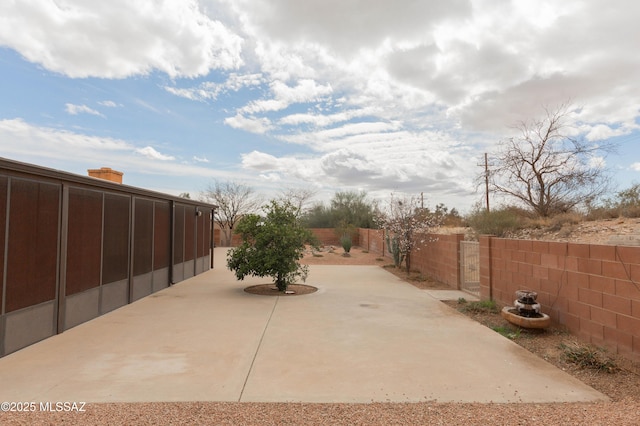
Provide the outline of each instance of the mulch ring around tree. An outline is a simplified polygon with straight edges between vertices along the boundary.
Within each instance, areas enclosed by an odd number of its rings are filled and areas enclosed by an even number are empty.
[[[316,292],[317,288],[309,285],[299,284],[289,284],[285,293],[278,290],[274,283],[270,284],[263,284],[250,286],[245,288],[244,291],[251,294],[271,296],[295,296],[309,294]]]

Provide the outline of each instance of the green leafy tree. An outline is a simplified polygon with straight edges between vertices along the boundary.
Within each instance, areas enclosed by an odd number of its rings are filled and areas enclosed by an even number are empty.
[[[333,226],[337,227],[343,224],[347,224],[352,225],[357,228],[375,228],[375,204],[367,199],[367,194],[363,191],[346,191],[336,193],[331,201],[331,208],[333,219]]]
[[[356,228],[376,228],[375,218],[377,207],[376,203],[368,199],[366,192],[348,191],[344,191],[335,193],[328,207],[321,203],[314,204],[305,214],[303,220],[308,227],[315,228],[337,228],[345,224],[353,225]]]
[[[287,201],[272,200],[268,205],[263,208],[265,215],[249,214],[243,217],[237,225],[236,232],[241,236],[242,244],[229,252],[227,262],[228,268],[234,271],[237,278],[242,281],[246,276],[272,277],[278,289],[284,292],[288,286],[298,280],[305,281],[308,273],[308,265],[301,265],[298,261],[303,257],[306,242],[314,244],[314,235],[307,229],[302,226],[297,218],[297,207]]]

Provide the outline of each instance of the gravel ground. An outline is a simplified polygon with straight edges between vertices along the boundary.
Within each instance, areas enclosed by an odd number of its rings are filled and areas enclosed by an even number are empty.
[[[63,413],[48,412],[0,413],[0,422],[4,425],[139,425],[143,424],[240,425],[486,425],[638,425],[640,404],[632,401],[620,401],[612,403],[584,404],[477,404],[430,403],[398,404],[387,403],[355,404],[247,403],[227,403],[205,402],[170,403],[108,404],[89,404],[85,412]]]
[[[636,425],[640,423],[640,377],[637,371],[623,370],[614,374],[587,371],[562,365],[559,356],[553,358],[557,351],[538,353],[543,357],[591,386],[608,395],[612,401],[605,403],[513,404],[423,403],[320,404],[302,403],[244,403],[222,402],[144,403],[113,403],[87,404],[82,412],[70,412],[40,411],[39,406],[33,412],[0,412],[0,425],[144,425],[148,424],[251,425],[477,425],[527,425],[531,424],[554,425]],[[319,264],[330,262],[368,264],[384,264],[373,255],[360,252],[356,249],[352,251],[352,259],[325,252],[323,257],[310,258],[308,264]],[[562,334],[552,333],[536,341],[536,336],[529,336],[524,341],[531,351],[552,346],[550,339],[554,342],[563,338]],[[439,288],[438,284],[416,277],[413,284],[421,288]]]

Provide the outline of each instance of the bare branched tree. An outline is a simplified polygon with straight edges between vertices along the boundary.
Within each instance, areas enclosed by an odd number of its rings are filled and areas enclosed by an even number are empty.
[[[310,189],[304,188],[286,188],[281,191],[278,197],[279,200],[289,202],[295,209],[295,213],[297,218],[299,218],[306,213],[308,206],[310,202],[313,198],[315,196],[316,192]]]
[[[608,143],[591,143],[569,136],[568,116],[570,112],[570,104],[564,104],[554,110],[545,109],[545,118],[519,123],[516,127],[520,132],[520,136],[508,139],[501,143],[499,151],[493,160],[494,165],[490,174],[490,186],[492,191],[503,194],[521,201],[539,215],[545,217],[561,212],[565,212],[588,200],[602,195],[608,188],[609,179],[603,166],[604,154],[613,150],[614,146]]]
[[[232,181],[219,182],[214,180],[214,183],[209,185],[202,195],[205,200],[218,206],[215,211],[214,218],[215,223],[219,226],[224,237],[223,246],[231,246],[234,227],[243,216],[258,210],[263,201],[256,195],[251,187]]]

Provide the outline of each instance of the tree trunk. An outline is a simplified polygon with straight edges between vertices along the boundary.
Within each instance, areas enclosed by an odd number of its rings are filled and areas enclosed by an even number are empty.
[[[279,291],[284,292],[287,290],[287,283],[286,281],[279,273],[276,279],[276,287],[277,287]]]
[[[410,273],[411,269],[411,259],[410,252],[407,252],[405,256],[406,270],[408,275]]]

